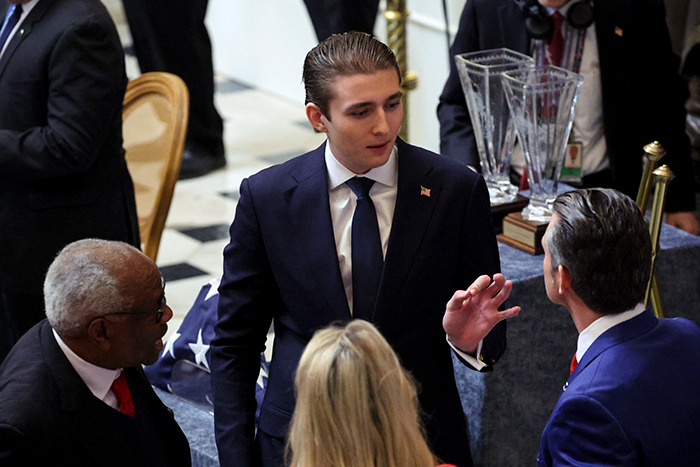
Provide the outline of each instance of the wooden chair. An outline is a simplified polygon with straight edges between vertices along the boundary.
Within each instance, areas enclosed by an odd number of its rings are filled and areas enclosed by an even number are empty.
[[[143,252],[155,262],[162,233],[170,206],[175,185],[178,178],[187,127],[189,111],[189,97],[187,87],[179,77],[165,72],[151,72],[129,82],[124,100],[123,111],[123,136],[127,165],[134,183],[140,234]]]

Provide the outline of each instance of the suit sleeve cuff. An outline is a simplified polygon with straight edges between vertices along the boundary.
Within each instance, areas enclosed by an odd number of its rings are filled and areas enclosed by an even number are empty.
[[[478,358],[474,356],[468,354],[464,352],[459,349],[451,342],[446,335],[446,340],[452,349],[461,359],[475,370],[481,371],[489,366],[483,362],[483,357],[481,353],[483,345],[483,340],[478,343],[476,351]]]

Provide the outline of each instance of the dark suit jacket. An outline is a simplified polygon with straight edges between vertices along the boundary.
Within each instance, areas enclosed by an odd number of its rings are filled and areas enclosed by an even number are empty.
[[[679,59],[672,53],[663,0],[594,0],[594,16],[599,55],[603,106],[603,125],[615,188],[635,198],[641,178],[643,146],[657,139],[668,153],[661,161],[672,169],[677,178],[669,185],[667,211],[693,211],[695,206],[689,139],[685,132],[685,102],[687,98],[687,85],[678,75]],[[504,47],[526,54],[530,54],[530,41],[525,28],[524,15],[512,0],[469,0],[464,7],[458,31],[450,51],[450,55]],[[451,70],[438,105],[441,139],[441,153],[479,168],[479,160],[467,107],[455,64],[451,61]]]
[[[259,431],[284,439],[294,406],[293,375],[305,346],[316,330],[332,322],[351,318],[338,263],[329,205],[327,174],[323,145],[312,152],[263,171],[242,182],[236,216],[231,228],[231,242],[224,251],[224,275],[220,288],[219,317],[212,346],[212,378],[218,446],[222,465],[251,465],[255,406],[255,383],[259,370],[259,359],[270,323],[274,317],[275,342],[266,395],[260,414]],[[419,383],[419,395],[433,449],[445,462],[461,465],[469,463],[465,421],[455,383],[449,347],[441,324],[446,303],[456,289],[467,287],[478,275],[499,272],[499,257],[490,215],[488,195],[483,178],[452,160],[398,141],[398,192],[393,222],[373,321],[399,355],[402,362]],[[505,350],[505,322],[500,323],[485,340],[483,355],[487,363],[493,364]],[[430,196],[421,195],[421,186],[430,189]]]
[[[40,294],[45,272],[58,251],[69,242],[88,237],[120,240],[139,245],[133,187],[123,156],[121,128],[121,113],[126,81],[121,45],[112,21],[101,2],[89,0],[40,0],[22,24],[0,59],[0,224],[0,289],[6,292]],[[7,5],[3,0],[0,4],[0,16],[4,16]]]
[[[56,342],[49,323],[45,320],[35,326],[21,338],[0,368],[0,466],[68,465],[75,466],[191,466],[188,443],[169,409],[164,406],[151,387],[141,368],[128,368],[124,370],[136,410],[135,419],[120,413],[95,397],[73,368]]]
[[[700,464],[700,399],[698,395],[700,380],[700,327],[684,318],[658,319],[648,310],[641,315],[613,327],[601,335],[586,352],[569,379],[542,434],[538,465],[692,466]]]

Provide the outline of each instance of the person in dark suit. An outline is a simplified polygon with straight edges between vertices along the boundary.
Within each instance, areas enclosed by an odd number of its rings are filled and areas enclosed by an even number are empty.
[[[22,6],[22,13],[16,26],[11,32],[0,57],[0,220],[0,337],[0,361],[20,336],[44,317],[42,285],[47,268],[60,249],[74,240],[90,237],[124,241],[134,245],[140,245],[133,186],[124,158],[121,111],[127,81],[121,44],[111,18],[101,3],[89,0],[12,0],[12,7]],[[5,17],[9,4],[0,1],[0,17]]]
[[[375,22],[378,12],[379,0],[303,0],[309,13],[319,43],[333,34],[351,31],[358,31],[373,34]]]
[[[88,239],[75,242],[65,247],[50,266],[45,282],[46,318],[28,331],[15,346],[0,368],[0,461],[1,465],[142,466],[190,466],[191,462],[188,442],[173,417],[154,392],[140,366],[155,363],[163,344],[162,339],[173,311],[166,304],[163,281],[156,265],[136,248],[121,242]]]
[[[403,114],[398,66],[391,50],[369,34],[354,32],[332,36],[308,52],[304,67],[307,118],[317,131],[327,133],[327,142],[310,152],[243,180],[229,245],[224,249],[224,275],[220,286],[219,317],[212,342],[212,381],[218,449],[222,465],[281,465],[287,429],[294,407],[293,376],[303,349],[315,331],[334,321],[361,318],[374,323],[421,386],[419,396],[431,449],[443,461],[462,466],[471,464],[465,419],[456,387],[447,337],[475,369],[490,369],[505,350],[505,320],[520,308],[497,311],[513,287],[499,272],[500,265],[484,178],[454,161],[401,141],[397,136]],[[267,391],[261,408],[257,436],[254,440],[255,386],[267,332],[273,319],[275,335]],[[369,192],[373,211],[366,216],[367,196],[358,199],[349,186],[364,178],[373,184]],[[352,217],[374,224],[375,233],[356,243],[352,233],[368,234]],[[374,255],[360,251],[376,242],[379,265],[367,265]]]
[[[542,242],[545,253],[543,263],[545,287],[550,300],[568,310],[579,333],[577,348],[571,367],[572,372],[542,434],[538,462],[540,466],[565,465],[607,465],[630,466],[697,465],[700,458],[700,400],[696,395],[700,382],[700,327],[684,318],[658,319],[643,304],[651,267],[651,242],[647,225],[641,212],[629,197],[612,189],[584,189],[560,195],[554,203],[554,214]]]
[[[504,47],[526,54],[533,54],[538,64],[550,63],[549,45],[556,29],[551,14],[558,12],[565,17],[561,24],[564,43],[576,43],[580,30],[584,41],[581,50],[572,46],[573,51],[580,52],[580,65],[576,64],[574,52],[571,60],[555,64],[581,73],[584,78],[574,117],[573,141],[581,146],[582,167],[577,181],[570,182],[579,187],[597,186],[614,188],[635,197],[641,180],[643,147],[653,141],[660,141],[667,153],[660,163],[669,165],[676,177],[669,187],[667,207],[668,223],[692,233],[698,233],[698,224],[693,214],[695,202],[690,143],[685,131],[687,87],[678,73],[679,60],[672,52],[663,0],[535,0],[470,0],[465,5],[455,39],[450,51],[451,55]],[[452,61],[449,77],[443,90],[437,112],[440,123],[441,153],[478,168],[479,159],[467,106],[456,67]]]
[[[186,142],[182,158],[179,179],[199,177],[226,165],[223,140],[223,121],[215,106],[214,99],[215,88],[211,41],[205,23],[208,0],[122,0],[133,41],[134,50],[142,73],[158,71],[170,72],[182,78],[189,90],[190,108]]]

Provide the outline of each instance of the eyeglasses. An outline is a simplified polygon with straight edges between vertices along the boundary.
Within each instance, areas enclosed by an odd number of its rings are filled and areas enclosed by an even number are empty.
[[[156,320],[156,324],[160,323],[164,314],[167,305],[167,301],[164,290],[165,286],[165,282],[163,277],[161,277],[161,283],[163,292],[160,298],[158,307],[155,313]],[[152,313],[130,312],[110,312],[100,316],[103,317],[113,315],[148,315]]]

